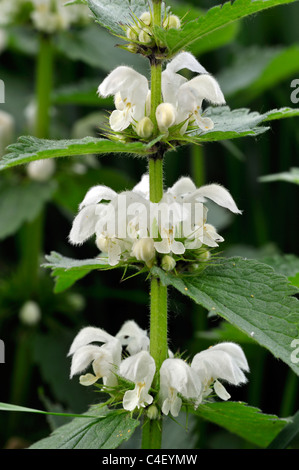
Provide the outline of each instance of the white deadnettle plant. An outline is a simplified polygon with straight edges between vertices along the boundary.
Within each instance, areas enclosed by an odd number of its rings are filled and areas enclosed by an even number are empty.
[[[183,52],[175,57],[166,67],[162,75],[162,92],[163,102],[156,108],[156,118],[160,132],[168,135],[168,129],[175,125],[181,125],[180,134],[184,134],[187,130],[189,124],[198,128],[202,131],[207,131],[212,129],[214,125],[211,119],[202,117],[202,104],[204,100],[216,105],[222,105],[226,102],[218,83],[195,58],[191,53]],[[141,137],[146,138],[150,137],[154,127],[149,117],[151,112],[150,105],[150,90],[147,78],[130,67],[124,66],[119,66],[110,73],[99,86],[98,95],[104,97],[113,96],[116,109],[111,113],[109,121],[111,129],[116,132],[123,131],[131,125],[137,134]],[[177,72],[185,68],[200,75],[188,80]]]
[[[182,256],[187,250],[196,250],[202,247],[209,249],[217,246],[223,239],[212,225],[207,223],[207,208],[203,205],[208,199],[236,214],[241,213],[237,207],[230,193],[222,186],[215,184],[207,185],[197,188],[190,178],[184,177],[180,179],[166,191],[159,203],[153,203],[149,201],[149,184],[148,175],[144,175],[139,183],[130,191],[126,191],[119,194],[107,187],[99,185],[91,188],[87,193],[79,207],[79,212],[74,220],[69,239],[72,244],[80,244],[95,234],[97,247],[107,255],[110,266],[116,265],[121,261],[134,260],[145,262],[149,268],[153,265],[158,254]]]

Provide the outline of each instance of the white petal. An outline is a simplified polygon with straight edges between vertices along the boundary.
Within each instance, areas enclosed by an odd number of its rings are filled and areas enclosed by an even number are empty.
[[[182,394],[186,398],[196,398],[201,392],[202,387],[198,376],[190,366],[186,362],[181,359],[175,358],[169,358],[164,361],[160,369],[160,377],[161,385],[169,387],[176,389],[178,393]]]
[[[114,337],[109,334],[104,330],[99,328],[93,327],[86,327],[81,329],[74,339],[72,343],[69,351],[68,356],[72,355],[75,351],[83,346],[87,345],[93,342],[105,343],[109,341],[114,340]]]
[[[198,102],[199,102],[205,99],[213,104],[222,105],[220,104],[225,104],[225,99],[218,83],[215,78],[208,74],[204,74],[195,77],[180,87],[180,95],[188,90],[186,89],[191,89],[195,95]]]
[[[238,345],[234,343],[230,342],[224,342],[215,345],[210,349],[218,350],[222,350],[228,353],[235,360],[237,365],[242,369],[245,371],[249,371],[249,368],[247,360],[245,355],[241,347]]]
[[[124,323],[124,324],[116,336],[121,342],[123,346],[127,346],[126,348],[130,355],[136,354],[142,350],[149,350],[149,339],[146,331],[141,329],[134,321],[130,320]]]
[[[147,403],[148,405],[152,403],[153,401],[153,397],[147,393],[143,394],[143,396],[140,396],[139,386],[136,386],[134,390],[129,390],[125,392],[123,399],[123,408],[129,411],[132,411],[136,408],[145,407]]]
[[[227,401],[231,397],[230,395],[225,388],[220,382],[216,380],[214,384],[214,389],[216,393],[222,400]]]
[[[125,109],[124,111],[114,110],[111,114],[109,120],[110,128],[116,132],[124,131],[123,130],[125,129],[131,124],[132,120],[132,114],[129,110]]]
[[[87,368],[96,358],[100,353],[100,346],[88,345],[87,346],[83,346],[75,352],[72,358],[70,377],[71,379],[75,375],[80,373],[87,369]]]
[[[152,382],[155,372],[156,368],[154,359],[150,355],[147,351],[142,351],[132,356],[128,357],[121,362],[119,372],[121,376],[132,382],[136,383],[141,382],[145,382],[149,389]]]
[[[171,242],[171,249],[172,253],[179,255],[184,253],[185,251],[185,247],[183,243],[175,240]]]
[[[119,91],[123,100],[123,93],[130,89],[134,89],[135,87],[139,87],[139,89],[146,91],[146,96],[148,91],[148,82],[146,78],[142,75],[131,68],[126,66],[120,66],[113,70],[104,80],[100,85],[98,89],[98,94],[101,96],[106,97],[117,94]]]
[[[206,70],[197,60],[191,53],[187,52],[183,52],[181,53],[180,53],[176,56],[172,60],[167,66],[167,70],[171,71],[172,72],[177,72],[185,68],[189,69],[190,71],[202,74],[203,73],[208,73]]]
[[[96,376],[90,373],[84,375],[81,375],[79,378],[80,384],[84,386],[89,386],[94,384],[99,378]]]
[[[164,102],[170,103],[175,106],[177,105],[177,94],[180,86],[187,82],[186,78],[179,74],[174,73],[166,69],[162,74],[162,94]]]
[[[193,193],[196,189],[196,187],[191,178],[187,177],[181,177],[172,187],[168,189],[168,193],[169,192],[175,196],[185,196],[186,194]]]
[[[84,207],[88,205],[100,203],[103,200],[111,200],[118,194],[110,188],[106,186],[100,185],[93,187],[89,189],[79,207],[80,210],[84,208]]]
[[[154,246],[158,253],[165,254],[167,254],[171,252],[171,246],[168,240],[168,239],[163,238],[162,241],[156,242],[155,241]]]
[[[206,132],[213,129],[214,128],[214,124],[212,120],[209,118],[204,118],[197,114],[196,112],[195,116],[198,127],[202,130]]]
[[[217,204],[228,209],[234,213],[240,214],[242,213],[237,207],[235,202],[227,189],[226,189],[220,185],[216,184],[212,184],[203,186],[195,191],[187,200],[196,200],[200,202],[205,202],[205,198],[210,199]]]
[[[132,191],[139,194],[145,198],[145,199],[149,199],[149,174],[144,174],[141,179],[139,183],[135,185]]]
[[[95,228],[98,218],[95,212],[97,206],[93,204],[83,208],[74,219],[71,231],[69,235],[69,239],[70,243],[75,244],[81,244],[95,233]]]

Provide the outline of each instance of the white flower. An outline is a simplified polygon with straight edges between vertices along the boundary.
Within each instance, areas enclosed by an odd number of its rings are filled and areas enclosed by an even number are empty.
[[[36,29],[48,33],[54,33],[57,31],[68,29],[72,24],[83,24],[87,22],[89,18],[89,11],[84,5],[77,6],[75,5],[65,6],[65,0],[32,0],[33,8],[31,15],[32,22]]]
[[[98,94],[103,97],[107,97],[113,95],[116,109],[112,113],[109,120],[111,129],[117,132],[123,131],[131,124],[136,125],[146,114],[146,103],[149,93],[148,80],[141,74],[129,67],[125,66],[120,66],[113,70],[104,80],[100,85],[98,89]]]
[[[80,384],[88,386],[94,384],[98,379],[103,378],[104,385],[113,386],[117,385],[117,379],[116,375],[121,359],[121,351],[122,349],[120,340],[112,336],[100,328],[90,327],[86,327],[81,330],[75,338],[70,348],[68,355],[72,357],[70,379],[75,375],[84,372],[91,364],[93,369],[94,374],[89,373],[80,377]],[[101,347],[93,344],[92,343],[96,342],[104,343]]]
[[[184,254],[186,250],[195,250],[203,246],[215,247],[224,240],[207,220],[208,210],[204,204],[208,199],[236,214],[241,213],[229,192],[223,187],[217,184],[206,185],[197,189],[190,178],[183,177],[165,192],[159,203],[152,203],[149,199],[149,176],[144,174],[141,180],[131,191],[125,191],[118,194],[106,186],[95,186],[89,190],[79,207],[79,214],[75,217],[69,237],[70,242],[74,244],[81,244],[91,236],[96,234],[96,243],[101,252],[106,254],[110,265],[115,266],[121,261],[127,261],[133,257],[135,260],[142,261],[150,268],[157,259],[156,253],[180,255]]]
[[[49,180],[53,175],[55,171],[56,167],[56,163],[55,163],[54,159],[48,158],[50,159],[39,160],[30,162],[27,166],[26,169],[28,176],[33,180],[42,182],[45,181]]]
[[[41,311],[39,306],[35,301],[29,300],[24,303],[21,308],[19,313],[19,317],[22,323],[26,325],[33,326],[37,324],[40,321],[41,317]]]
[[[216,345],[195,355],[191,363],[191,367],[198,375],[203,385],[203,393],[198,402],[200,404],[201,399],[212,392],[210,386],[214,384],[214,391],[221,399],[226,400],[231,397],[218,379],[225,381],[234,385],[238,385],[246,383],[247,379],[243,371],[248,372],[249,368],[246,358],[243,351],[239,345],[229,342],[225,342]]]
[[[197,125],[199,129],[204,131],[211,130],[214,126],[211,119],[202,117],[202,104],[204,100],[216,105],[220,105],[225,104],[225,99],[217,81],[205,70],[192,54],[186,52],[182,52],[175,57],[167,66],[165,70],[162,74],[162,86],[163,102],[172,104],[176,110],[176,115],[175,124],[183,124],[179,133],[183,134],[187,131],[188,124]],[[189,81],[177,72],[185,68],[200,74]]]
[[[154,377],[156,368],[154,360],[147,351],[142,351],[132,356],[127,358],[121,362],[119,370],[120,376],[135,384],[135,388],[133,390],[129,390],[125,392],[123,400],[123,408],[129,411],[133,411],[136,408],[145,407],[153,402],[153,397],[148,393]]]
[[[136,354],[143,350],[148,351],[149,349],[149,338],[146,331],[142,329],[132,320],[127,320],[124,324],[115,337],[121,341],[122,346],[126,346],[126,350],[132,355]]]
[[[200,396],[202,389],[202,385],[198,375],[186,362],[181,359],[175,358],[171,358],[164,361],[160,369],[160,383],[159,400],[162,411],[166,416],[170,412],[174,417],[178,416],[180,410],[182,405],[182,399],[177,395],[179,394],[188,399],[196,399]]]
[[[140,261],[144,261],[148,266],[151,266],[155,257],[156,253],[155,249],[155,245],[154,241],[150,238],[142,238],[134,242],[132,249],[132,254],[136,259]]]

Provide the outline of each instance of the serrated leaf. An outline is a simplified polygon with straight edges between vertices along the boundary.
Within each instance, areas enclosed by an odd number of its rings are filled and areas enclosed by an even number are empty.
[[[291,76],[299,70],[299,45],[295,44],[287,48],[277,47],[270,47],[264,48],[253,47],[240,51],[232,65],[224,69],[217,75],[217,79],[226,98],[235,94],[242,93],[242,102],[251,100],[266,90],[272,88],[278,82]]]
[[[299,271],[299,257],[293,254],[288,254],[284,255],[276,255],[264,257],[260,261],[264,263],[268,264],[273,267],[276,272],[285,276],[289,278],[296,275]]]
[[[15,233],[24,223],[33,221],[39,214],[47,202],[51,199],[56,188],[56,182],[52,181],[42,183],[31,181],[25,181],[25,182],[17,185],[13,184],[3,184],[0,188],[0,218],[1,222],[0,227],[0,239],[3,239]]]
[[[178,275],[167,273],[159,268],[153,268],[153,274],[158,276],[164,285],[171,286],[208,310],[222,317],[254,339],[257,343],[266,348],[276,357],[281,359],[299,375],[299,365],[291,362],[291,344],[292,340],[299,337],[299,302],[294,296],[298,293],[298,289],[291,285],[285,277],[278,274],[270,266],[255,260],[248,260],[237,258],[220,259],[207,266],[205,270],[199,275]]]
[[[117,142],[106,139],[91,137],[86,137],[82,139],[62,140],[51,140],[41,139],[30,136],[21,136],[16,143],[9,146],[8,149],[9,152],[0,160],[0,171],[7,168],[37,160],[42,159],[64,157],[92,154],[125,153],[143,155],[149,154],[149,144],[144,144],[141,142],[133,142],[129,143]]]
[[[297,0],[236,0],[234,3],[228,2],[214,7],[208,10],[205,15],[201,16],[198,19],[185,23],[180,30],[172,29],[166,31],[161,28],[156,28],[155,33],[160,40],[167,46],[169,57],[174,55],[194,42],[207,35],[236,21],[244,18],[248,16],[275,6],[292,3]]]
[[[94,415],[95,418],[75,418],[72,422],[62,426],[57,429],[48,437],[37,442],[30,447],[30,449],[115,449],[123,442],[129,439],[138,425],[139,421],[130,417],[130,413],[124,413],[110,412],[101,408],[99,411],[95,406],[88,411],[87,415]],[[97,418],[96,416],[100,414],[102,415],[105,410],[106,416],[103,418]]]
[[[243,108],[232,110],[227,106],[221,106],[217,107],[208,107],[203,116],[211,118],[214,123],[214,128],[210,131],[199,134],[199,133],[194,136],[194,141],[213,141],[237,138],[248,136],[256,136],[268,130],[269,127],[260,126],[261,123],[265,123],[269,121],[291,117],[299,116],[299,108],[290,108],[286,107],[269,111],[263,114],[259,114],[257,111],[251,112],[248,108]]]
[[[197,410],[193,413],[217,425],[222,427],[259,447],[265,448],[280,432],[288,424],[289,420],[276,417],[278,416],[263,413],[258,409],[247,405],[241,402],[234,402],[229,401],[225,402],[220,402],[208,403],[200,405]]]
[[[299,184],[299,168],[291,168],[289,172],[285,172],[269,175],[263,176],[259,178],[259,181],[263,183],[265,182],[269,182],[282,181],[289,182],[297,184]]]
[[[47,263],[43,264],[43,267],[52,269],[52,274],[55,279],[55,287],[54,292],[57,293],[64,291],[71,286],[78,280],[84,277],[93,270],[114,269],[108,263],[107,258],[99,258],[82,260],[78,260],[62,256],[58,253],[52,251],[51,254],[46,257]]]

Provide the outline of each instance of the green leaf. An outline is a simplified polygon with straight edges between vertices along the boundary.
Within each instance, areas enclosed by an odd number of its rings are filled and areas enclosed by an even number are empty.
[[[270,128],[260,126],[260,124],[277,119],[299,116],[299,108],[294,108],[294,109],[286,107],[269,111],[263,114],[259,114],[258,112],[252,112],[248,109],[244,108],[232,110],[227,106],[221,106],[217,107],[208,107],[203,116],[211,118],[214,123],[214,128],[210,131],[200,134],[198,133],[194,135],[194,142],[209,141],[214,141],[238,138],[248,136],[256,136],[268,130]]]
[[[269,182],[282,181],[289,182],[297,184],[299,184],[299,168],[293,167],[295,168],[291,168],[289,172],[285,172],[269,175],[263,176],[259,178],[259,181],[264,183],[265,182]]]
[[[276,272],[285,276],[289,278],[296,275],[299,271],[299,257],[293,254],[288,254],[284,255],[276,255],[264,257],[260,261],[273,267]]]
[[[15,233],[24,223],[33,221],[39,214],[47,202],[51,199],[56,188],[56,183],[52,181],[41,183],[28,180],[20,184],[9,184],[9,182],[0,185],[0,218],[1,222],[0,227],[0,239],[3,239]]]
[[[244,403],[227,401],[228,402],[220,402],[208,403],[200,405],[197,410],[193,413],[217,425],[222,427],[259,447],[265,448],[280,432],[287,424],[290,420],[278,418],[279,417],[262,413],[259,409],[249,406]]]
[[[1,402],[0,405],[0,411],[19,412],[24,412],[41,414],[46,415],[60,416],[74,418],[74,417],[83,418],[95,419],[96,418],[91,415],[85,414],[80,415],[78,414],[54,412],[48,412],[31,408],[21,406],[12,404],[5,403]]]
[[[205,36],[236,21],[251,15],[275,6],[292,3],[297,0],[236,0],[234,3],[228,2],[214,7],[208,10],[205,15],[186,23],[180,30],[171,29],[166,31],[161,28],[156,28],[156,36],[167,46],[169,57],[175,54]]]
[[[291,418],[291,422],[286,425],[281,431],[268,446],[268,449],[286,449],[297,435],[299,432],[299,411],[297,411],[297,413]]]
[[[124,153],[145,155],[150,153],[150,144],[145,144],[138,142],[125,143],[117,141],[117,142],[106,139],[91,137],[86,137],[82,139],[64,140],[51,140],[41,139],[30,136],[21,136],[17,143],[13,144],[8,147],[9,152],[0,161],[0,170],[37,160],[51,158],[92,154]]]
[[[227,97],[240,93],[243,103],[251,100],[268,89],[273,88],[275,84],[291,76],[299,70],[299,45],[295,44],[287,48],[275,47],[263,48],[253,47],[239,51],[235,61],[231,66],[224,69],[221,73],[217,75],[217,79],[225,96]]]
[[[125,34],[120,24],[132,24],[132,13],[138,17],[140,17],[142,13],[149,10],[148,0],[113,0],[113,2],[110,0],[87,0],[87,3],[90,9],[93,13],[98,23],[109,30],[113,33],[119,35]]]
[[[189,50],[196,56],[206,53],[219,48],[233,41],[236,37],[240,29],[240,22],[236,22],[228,25],[207,35],[207,36],[200,38],[197,42],[196,40],[190,45]],[[192,4],[184,3],[185,4],[176,6],[175,3],[171,8],[173,13],[183,19],[184,23],[188,21],[195,20],[204,14],[205,14],[205,11],[197,7],[195,8]]]
[[[88,418],[83,420],[80,418],[75,418],[72,422],[62,426],[57,429],[48,437],[37,442],[30,447],[30,449],[115,449],[123,442],[128,440],[132,435],[134,431],[139,424],[138,420],[131,418],[129,413],[110,412],[102,408],[99,409],[95,406],[88,411],[88,415],[94,415],[94,418]],[[98,417],[99,413],[103,414],[104,411],[106,415],[103,419]]]
[[[299,375],[299,364],[292,363],[291,358],[292,349],[291,344],[292,340],[299,337],[299,301],[293,296],[299,292],[297,288],[289,284],[287,278],[276,273],[272,267],[255,260],[248,260],[236,257],[228,259],[219,259],[208,265],[200,275],[177,275],[165,272],[157,267],[152,269],[153,274],[159,277],[164,285],[171,286],[208,310],[222,317],[255,340],[260,345],[266,348],[276,357],[282,360],[293,369],[295,373]]]
[[[42,265],[43,267],[52,269],[52,274],[55,279],[55,287],[54,292],[57,293],[64,291],[71,286],[78,280],[84,277],[93,270],[114,269],[108,263],[106,258],[101,258],[80,260],[64,257],[58,253],[53,252],[45,258],[49,262]]]

